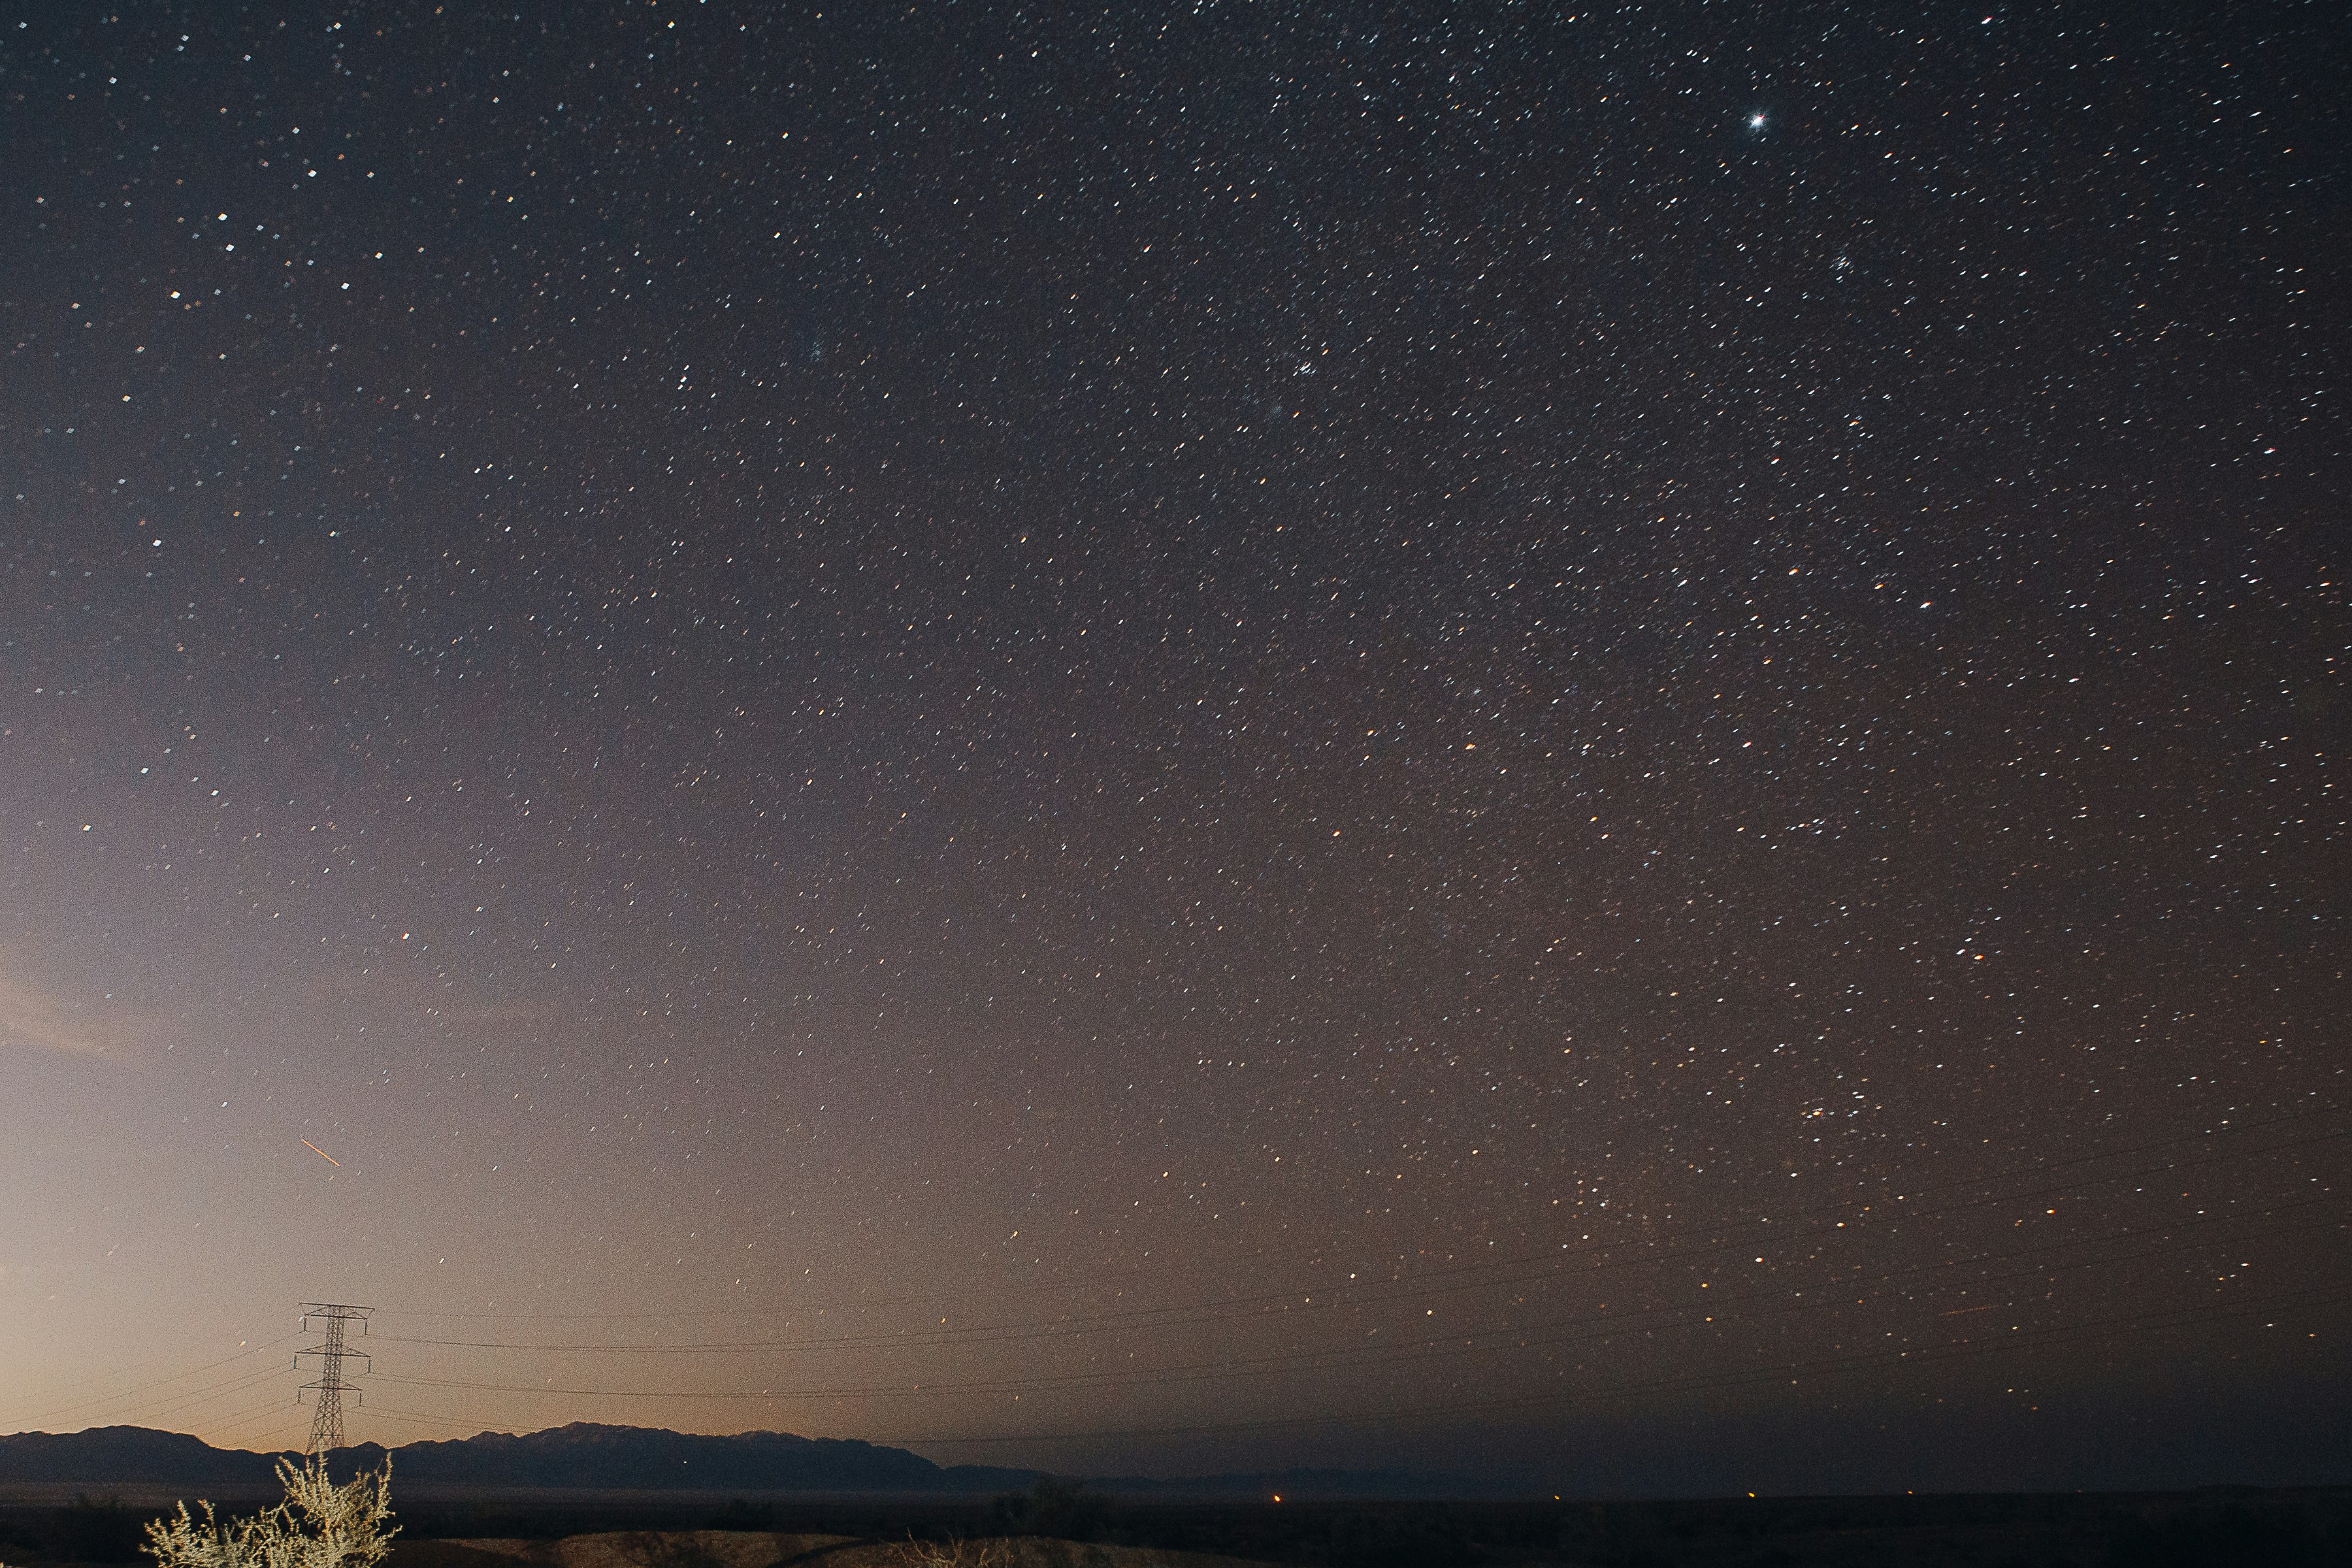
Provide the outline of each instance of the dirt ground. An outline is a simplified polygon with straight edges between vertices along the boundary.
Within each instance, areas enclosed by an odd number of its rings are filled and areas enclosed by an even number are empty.
[[[1073,1542],[1042,1538],[1003,1538],[963,1542],[959,1551],[939,1542],[882,1542],[840,1535],[697,1531],[627,1531],[574,1536],[554,1541],[509,1539],[424,1540],[396,1543],[389,1568],[1265,1568],[1248,1560],[1145,1547]]]

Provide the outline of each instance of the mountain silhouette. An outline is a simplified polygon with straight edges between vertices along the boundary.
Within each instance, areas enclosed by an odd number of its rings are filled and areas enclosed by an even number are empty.
[[[522,1435],[487,1433],[461,1440],[416,1442],[388,1450],[400,1481],[490,1487],[987,1494],[1028,1485],[1039,1471],[972,1466],[943,1468],[906,1450],[853,1439],[814,1438],[766,1431],[720,1436],[577,1422],[559,1428]],[[278,1460],[298,1454],[215,1448],[191,1436],[132,1426],[109,1426],[68,1434],[26,1433],[0,1436],[0,1482],[48,1482],[97,1486],[121,1482],[272,1490]],[[374,1444],[338,1450],[329,1460],[336,1474],[379,1465],[387,1451]]]

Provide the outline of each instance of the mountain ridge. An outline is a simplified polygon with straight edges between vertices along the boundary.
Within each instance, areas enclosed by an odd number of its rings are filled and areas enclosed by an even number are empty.
[[[970,1494],[1011,1490],[1032,1483],[1042,1471],[979,1466],[941,1467],[909,1451],[852,1438],[814,1438],[761,1430],[723,1436],[575,1422],[566,1426],[523,1434],[486,1432],[463,1439],[418,1441],[390,1448],[371,1442],[335,1450],[329,1458],[332,1469],[374,1468],[388,1454],[400,1478],[412,1482],[541,1489],[856,1491]],[[180,1484],[271,1488],[279,1460],[300,1458],[299,1452],[216,1448],[192,1436],[134,1426],[106,1426],[63,1434],[35,1432],[0,1436],[0,1482]]]
[[[401,1481],[436,1486],[547,1489],[740,1491],[980,1496],[1024,1489],[1049,1473],[1035,1468],[965,1465],[942,1467],[908,1450],[855,1438],[812,1437],[758,1430],[724,1436],[578,1422],[524,1434],[485,1431],[467,1438],[420,1440],[388,1449],[373,1442],[336,1449],[329,1462],[337,1474],[378,1467],[388,1455]],[[118,1425],[61,1434],[37,1432],[0,1435],[0,1482],[89,1486],[140,1484],[274,1491],[278,1461],[301,1458],[298,1451],[216,1448],[192,1435]],[[1179,1497],[1430,1497],[1491,1492],[1494,1483],[1399,1470],[1353,1471],[1294,1468],[1168,1479],[1131,1475],[1087,1480],[1089,1489],[1107,1495]]]

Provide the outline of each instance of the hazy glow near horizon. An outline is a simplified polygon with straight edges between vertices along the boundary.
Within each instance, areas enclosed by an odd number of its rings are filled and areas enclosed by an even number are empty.
[[[366,28],[37,10],[9,38],[0,455],[0,1431],[137,1422],[254,1447],[300,1443],[299,1302],[371,1304],[350,1434],[385,1443],[581,1421],[875,1438],[934,1457],[1113,1474],[1305,1464],[1501,1468],[1617,1492],[2341,1479],[2344,1343],[2344,677],[2342,248],[2311,215],[2323,50],[2289,22],[2263,38],[2081,37],[2060,9],[1951,32],[1853,9],[1805,36],[1710,17],[1212,7],[1169,18],[641,9],[589,26],[394,3]]]

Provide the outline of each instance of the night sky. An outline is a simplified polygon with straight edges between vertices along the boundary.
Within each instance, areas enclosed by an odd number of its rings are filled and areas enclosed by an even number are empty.
[[[352,1436],[391,1443],[587,1421],[876,1438],[949,1461],[1164,1473],[1299,1463],[1475,1469],[1600,1491],[2343,1481],[2352,1472],[2347,607],[2347,191],[2339,6],[1455,5],[430,5],[14,7],[0,26],[0,1430],[142,1423],[245,1447],[300,1446],[298,1302],[375,1306]]]

